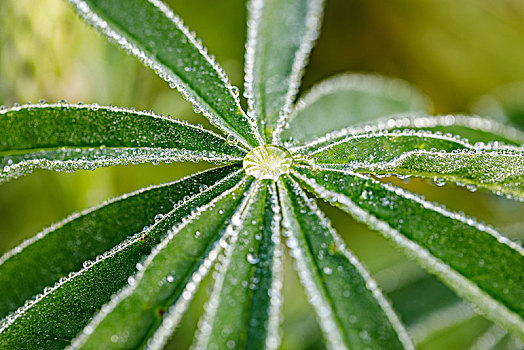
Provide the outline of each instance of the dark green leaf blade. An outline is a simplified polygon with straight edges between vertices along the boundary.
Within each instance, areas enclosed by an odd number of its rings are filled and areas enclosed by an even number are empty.
[[[281,132],[280,137],[283,143],[296,146],[313,141],[347,126],[373,122],[379,118],[399,113],[414,111],[429,111],[429,100],[421,93],[404,81],[397,79],[388,79],[377,75],[345,74],[330,78],[314,86],[299,102],[287,121],[289,125]]]
[[[250,109],[249,113],[257,117],[259,129],[267,143],[276,143],[273,134],[281,117],[287,117],[289,111],[299,87],[302,73],[315,40],[318,35],[322,13],[323,0],[252,0],[249,4],[248,37],[246,48],[246,69],[245,85]]]
[[[168,213],[185,198],[194,196],[239,168],[230,166],[200,173],[185,179],[159,186],[155,186],[114,199],[81,213],[75,214],[61,222],[43,231],[2,256],[0,262],[0,318],[22,305],[25,300],[42,291],[44,287],[52,285],[62,277],[73,271],[80,270],[84,261],[93,259],[133,234],[139,232],[146,226],[153,224],[155,215]]]
[[[92,260],[86,260],[79,269],[60,279],[54,286],[45,288],[43,292],[0,322],[0,347],[47,348],[61,348],[83,329],[95,313],[119,290],[132,280],[130,276],[141,266],[140,262],[166,234],[172,226],[178,224],[191,212],[200,206],[205,204],[238,182],[244,174],[241,170],[237,170],[216,183],[208,185],[204,182],[192,184],[190,179],[184,182],[184,191],[203,186],[208,188],[188,198],[183,198],[173,206],[171,203],[170,192],[177,188],[167,185],[162,193],[156,193],[162,197],[167,197],[168,213],[156,216],[152,225],[137,233]],[[130,211],[129,216],[121,215],[123,220],[133,221],[133,214],[140,217],[140,210],[147,210],[148,201],[145,208],[138,203],[137,209],[121,207]],[[37,261],[43,265],[42,269],[46,268],[42,261],[53,257],[46,257]],[[105,228],[108,233],[113,233],[110,226]],[[115,220],[115,228],[122,224]]]
[[[426,274],[388,293],[387,294],[391,301],[393,307],[398,313],[402,321],[406,326],[409,333],[416,345],[423,343],[426,339],[431,337],[446,328],[454,327],[470,320],[478,316],[468,304],[461,299],[434,276]]]
[[[460,296],[475,305],[487,317],[500,325],[524,339],[524,249],[488,226],[476,222],[475,220],[428,202],[404,190],[388,185],[383,184],[371,178],[358,174],[343,173],[335,170],[326,170],[318,171],[297,167],[295,174],[305,186],[318,196],[335,204],[354,216],[357,220],[362,221],[379,231],[423,267],[437,276]]]
[[[352,172],[369,173],[377,175],[384,175],[391,174],[399,176],[412,176],[435,179],[441,183],[448,181],[465,185],[472,189],[481,188],[497,194],[517,199],[524,200],[524,154],[521,149],[509,146],[502,147],[482,145],[474,146],[460,139],[422,131],[416,133],[412,131],[394,132],[385,132],[369,135],[352,136],[313,152],[308,156],[321,168],[342,169]]]
[[[155,70],[157,74],[169,83],[171,87],[175,87],[218,128],[234,136],[245,145],[257,146],[256,123],[246,116],[239,105],[238,88],[232,87],[227,76],[223,70],[209,55],[198,39],[185,27],[181,19],[171,11],[166,4],[159,0],[68,0],[76,12],[87,22],[108,38],[139,59],[147,66]]]
[[[72,343],[74,348],[88,349],[113,348],[140,348],[146,345],[153,348],[161,348],[180,320],[202,278],[206,275],[222,248],[226,244],[231,228],[230,222],[235,221],[236,212],[244,201],[245,192],[249,190],[252,180],[245,177],[236,186],[224,192],[207,204],[195,210],[178,225],[172,226],[167,235],[142,264],[138,272],[130,281],[130,285],[122,290],[106,305],[101,310]]]
[[[200,331],[196,339],[196,348],[216,348],[220,349],[233,348],[268,349],[277,349],[279,345],[278,329],[281,297],[280,293],[282,264],[279,231],[280,215],[274,182],[266,180],[257,183],[235,229],[235,233],[230,244],[226,250],[224,259],[219,268],[219,275],[202,320],[200,322]]]
[[[399,157],[403,154],[415,150],[424,150],[429,151],[433,150],[449,152],[456,150],[468,149],[473,147],[467,143],[457,138],[454,138],[423,131],[416,132],[408,131],[378,131],[380,132],[374,133],[349,136],[341,140],[313,150],[307,153],[307,158],[312,160],[317,165],[327,165],[335,167],[339,169],[352,169],[356,166],[366,163],[372,164],[389,162]]]
[[[393,174],[399,176],[411,176],[435,179],[441,183],[448,181],[465,185],[471,190],[479,188],[491,191],[499,195],[524,201],[524,153],[518,150],[488,151],[468,149],[461,152],[444,152],[416,151],[408,152],[391,162],[353,168],[357,172],[362,172],[380,175],[385,174]]]
[[[302,282],[316,311],[329,346],[333,348],[361,348],[394,349],[413,348],[411,341],[395,313],[382,294],[376,283],[354,255],[347,250],[342,240],[330,226],[328,221],[317,208],[313,199],[308,198],[295,181],[281,178],[279,182],[279,192],[283,213],[283,226],[287,231],[283,234],[289,236],[287,243],[295,260],[295,265]]]
[[[10,108],[0,111],[0,183],[21,176],[39,168],[63,171],[71,171],[79,169],[94,169],[98,167],[120,164],[152,162],[154,163],[186,160],[228,163],[242,159],[244,151],[230,144],[223,138],[202,128],[147,112],[140,112],[112,107],[101,107],[94,105],[69,105],[61,104],[51,105],[41,104]]]
[[[330,133],[310,142],[305,145],[299,145],[293,148],[303,153],[337,142],[351,135],[358,135],[396,130],[398,131],[411,130],[416,132],[421,131],[426,131],[431,132],[438,136],[443,134],[450,137],[459,137],[463,140],[467,140],[472,144],[481,143],[490,144],[494,143],[518,146],[524,144],[524,132],[510,126],[491,119],[483,118],[477,116],[455,115],[447,115],[433,116],[417,113],[408,113],[404,114],[395,115],[372,122],[350,126]]]

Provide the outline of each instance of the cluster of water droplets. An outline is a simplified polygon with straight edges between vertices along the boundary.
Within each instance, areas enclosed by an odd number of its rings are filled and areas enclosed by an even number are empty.
[[[188,225],[192,223],[200,217],[202,213],[215,207],[216,203],[238,189],[244,183],[241,182],[229,190],[223,193],[204,206],[194,209],[189,215],[185,217],[177,224],[170,228],[165,236],[160,243],[155,246],[144,262],[139,263],[136,267],[137,273],[128,279],[128,286],[113,296],[110,302],[104,306],[101,310],[85,328],[81,334],[76,338],[72,344],[72,348],[79,348],[88,338],[109,313],[113,311],[117,305],[131,295],[139,285],[150,265],[154,263],[155,257],[165,249],[177,234]],[[193,274],[190,280],[185,286],[181,294],[181,298],[168,310],[163,322],[157,333],[165,332],[166,327],[174,327],[173,323],[178,324],[183,313],[192,299],[200,283],[212,266],[214,262],[223,248],[224,244],[222,238],[209,253],[205,259]],[[160,287],[163,283],[174,283],[177,277],[175,271],[171,271],[167,276],[156,276]],[[152,227],[144,228],[149,231],[157,224],[167,217],[165,215],[157,216],[155,222]],[[115,341],[119,342],[126,341],[119,334],[115,334]],[[148,341],[152,342],[159,341],[160,338],[164,340],[166,338],[155,336]],[[222,181],[239,174],[233,173]],[[144,234],[139,234],[140,239]]]
[[[315,169],[334,169],[352,172],[360,172],[371,173],[378,177],[397,176],[404,179],[414,176],[430,178],[439,186],[451,181],[472,191],[476,191],[479,186],[490,190],[499,195],[522,201],[524,197],[521,190],[524,176],[524,148],[510,145],[496,141],[485,143],[478,142],[473,145],[466,140],[455,135],[419,130],[409,130],[373,131],[344,137],[337,141],[318,148],[314,147],[305,154],[305,160]],[[372,154],[365,160],[352,160],[346,163],[326,164],[316,164],[314,158],[318,155],[322,156],[333,149],[343,153],[346,145],[356,141],[382,137],[407,137],[412,136],[449,142],[448,149],[408,150],[392,158],[386,154],[386,161],[376,161]],[[330,157],[337,163],[339,157],[336,153]]]
[[[95,27],[129,54],[138,58],[147,66],[151,68],[163,79],[168,83],[171,88],[176,88],[186,100],[193,104],[196,113],[201,113],[209,119],[211,123],[228,134],[234,135],[240,143],[249,148],[246,142],[215,110],[212,106],[196,93],[188,83],[184,81],[170,68],[158,62],[155,56],[143,50],[133,42],[131,42],[112,25],[96,14],[84,0],[70,0],[71,4],[75,7],[78,14],[88,23]],[[196,38],[195,33],[187,29],[181,18],[174,14],[163,2],[156,0],[150,2],[161,11],[185,37],[185,41],[190,45],[195,48],[211,69],[208,73],[216,77],[216,81],[224,87],[224,101],[231,99],[232,104],[229,108],[229,113],[237,117],[244,118],[250,124],[253,135],[258,136],[256,123],[253,119],[245,115],[240,108],[239,91],[237,87],[232,86],[224,70],[218,65],[213,56],[208,54],[200,39]],[[205,78],[200,76],[201,67],[193,67],[185,65],[184,72],[193,72],[193,78],[201,80]],[[206,80],[201,82],[205,85],[211,77],[205,76]],[[221,98],[215,96],[215,101],[221,102]]]
[[[219,151],[203,149],[202,150],[179,148],[145,147],[141,146],[142,140],[135,139],[137,146],[128,148],[104,146],[84,148],[80,147],[60,147],[34,152],[30,152],[0,157],[0,182],[4,182],[24,175],[38,169],[72,172],[78,170],[94,170],[101,167],[124,164],[135,164],[146,163],[158,164],[162,162],[169,163],[176,161],[189,161],[194,162],[205,161],[217,164],[230,163],[242,159]],[[115,113],[114,122],[119,122],[118,114],[133,114],[166,120],[184,127],[189,131],[193,130],[206,133],[211,138],[221,142],[223,138],[206,130],[200,125],[192,125],[185,121],[176,120],[168,116],[158,115],[151,111],[137,111],[133,108],[126,108],[111,106],[100,106],[96,104],[84,104],[80,102],[76,104],[67,104],[65,100],[54,104],[49,104],[42,100],[37,104],[15,105],[11,108],[1,109],[0,114],[15,112],[25,109],[30,110],[38,108],[50,109],[55,108],[64,108],[74,110],[106,111]],[[230,135],[226,142],[235,145],[239,141]]]
[[[317,254],[317,259],[321,263],[327,255],[339,253],[345,256],[366,282],[365,286],[371,293],[380,305],[398,334],[399,338],[406,348],[413,348],[410,338],[404,329],[398,317],[382,294],[376,282],[365,268],[351,252],[347,250],[344,241],[333,229],[328,219],[318,208],[313,198],[308,198],[297,183],[293,181],[291,185],[294,195],[299,199],[301,215],[314,215],[320,222],[320,227],[324,227],[325,243],[321,244]],[[311,264],[303,244],[297,236],[301,229],[290,208],[284,208],[285,213],[283,222],[284,236],[288,238],[286,244],[291,250],[290,254],[295,260],[296,268],[309,296],[310,302],[315,308],[320,319],[321,325],[325,332],[330,335],[333,344],[339,344],[341,336],[334,320],[333,310],[326,303],[321,289],[311,274]],[[322,272],[327,276],[345,272],[345,268],[341,265],[335,266],[323,265]],[[364,344],[371,341],[369,333],[364,330],[359,335]],[[342,295],[347,298],[352,297],[347,289]],[[355,324],[359,319],[355,316],[351,319]],[[285,198],[286,194],[282,194],[281,198]]]
[[[285,98],[284,105],[282,106],[273,136],[272,142],[275,144],[280,144],[280,135],[283,129],[289,126],[287,122],[290,115],[293,102],[299,90],[302,76],[310,53],[320,32],[321,21],[323,10],[323,0],[316,0],[309,3],[305,19],[305,28],[301,40],[300,46],[295,54],[291,71],[287,83],[288,89]]]
[[[139,232],[115,246],[111,250],[107,251],[93,259],[84,262],[82,268],[78,271],[72,272],[67,276],[61,278],[55,285],[45,288],[42,293],[29,300],[20,308],[6,317],[0,325],[0,332],[12,324],[19,318],[24,317],[25,313],[42,300],[51,295],[65,284],[84,274],[98,264],[107,260],[141,240],[155,228],[154,227],[173,212],[166,214],[157,214],[154,219],[155,223],[150,226],[146,226]],[[150,186],[150,187],[103,203],[96,207],[73,215],[62,222],[53,226],[42,232],[38,235],[26,241],[15,249],[2,256],[1,261],[5,261],[9,257],[19,253],[22,249],[31,244],[35,241],[42,238],[50,232],[70,221],[87,214],[101,207],[158,186]],[[112,301],[104,306],[100,312],[103,316],[98,315],[100,322],[107,313],[113,310],[116,296],[113,296]],[[94,331],[94,325],[88,325],[84,331],[85,337]],[[136,283],[137,277],[131,275],[128,279],[129,286],[133,287]],[[136,268],[138,272],[142,271],[147,262],[142,263],[137,263]],[[167,234],[167,239],[172,239],[175,231],[171,230]],[[188,201],[189,197],[175,205],[174,209]],[[174,281],[173,276],[166,276],[166,280],[169,284]],[[199,195],[208,188],[201,188]],[[238,172],[231,175],[230,176],[238,175]],[[122,337],[116,340],[123,341]],[[186,222],[187,219],[182,221]]]
[[[293,152],[305,149],[315,149],[327,144],[332,143],[349,136],[355,136],[360,134],[373,133],[396,130],[413,130],[437,128],[439,127],[452,129],[452,127],[465,127],[475,131],[479,131],[496,135],[500,135],[506,139],[511,140],[517,144],[524,144],[524,133],[521,131],[508,125],[502,124],[496,121],[476,116],[452,115],[433,116],[417,113],[407,113],[409,114],[395,115],[367,124],[359,124],[331,132],[322,137],[302,145],[295,145],[292,140],[284,140],[284,145]],[[450,133],[444,133],[447,138],[460,136],[454,136]],[[444,134],[440,131],[435,131],[435,135]]]
[[[482,305],[482,312],[496,316],[500,323],[503,319],[510,328],[519,323],[518,316],[510,312],[498,302],[492,299],[486,298],[485,293],[474,283],[437,258],[426,249],[405,236],[386,222],[382,221],[356,204],[348,197],[340,193],[331,191],[320,185],[314,179],[295,173],[293,174],[303,181],[318,196],[332,202],[336,202],[359,221],[366,223],[371,228],[383,233],[386,237],[390,239],[416,261],[422,267],[444,280],[463,298],[470,301],[475,300],[479,301],[476,306]],[[492,236],[500,243],[508,246],[524,255],[524,247],[502,235],[490,226],[479,222],[473,218],[467,216],[463,213],[451,212],[439,204],[426,201],[423,197],[390,185],[382,184],[385,189],[397,195],[419,204],[425,208],[441,215],[466,224],[486,233]],[[352,174],[356,177],[359,177],[368,181],[374,181],[370,178],[360,174]],[[484,261],[478,261],[480,267],[484,265]]]

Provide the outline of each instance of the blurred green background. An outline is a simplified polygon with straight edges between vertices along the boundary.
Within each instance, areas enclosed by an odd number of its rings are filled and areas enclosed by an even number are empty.
[[[474,103],[478,96],[486,95],[499,86],[524,80],[524,0],[328,0],[323,29],[304,78],[303,91],[322,79],[341,72],[375,72],[404,79],[418,87],[432,99],[435,113],[499,112],[487,98]],[[197,123],[206,123],[179,95],[151,71],[110,44],[80,21],[63,0],[0,0],[0,105],[10,106],[14,103],[62,100],[134,107],[173,115]],[[149,185],[173,180],[209,166],[185,164],[125,166],[66,174],[41,171],[0,187],[0,254],[49,225],[75,212],[99,203],[104,200]],[[197,34],[227,72],[235,85],[243,86],[243,53],[245,38],[246,3],[240,0],[170,0],[169,4]],[[349,246],[365,263],[387,292],[425,274],[394,250],[377,234],[356,223],[345,214],[323,205]],[[426,181],[397,182],[398,184],[457,210],[481,218],[514,238],[524,236],[524,205],[483,193],[472,193],[463,188],[450,185],[439,188]],[[323,349],[320,331],[288,259],[286,272],[283,341],[283,349]],[[491,324],[480,317],[470,317],[460,321],[460,316],[451,327],[436,327],[437,331],[420,341],[420,349],[467,349]],[[187,348],[210,286],[201,290],[185,320],[169,347],[174,349]],[[510,90],[512,102],[520,107],[514,114],[524,114],[524,84],[514,84]],[[514,121],[524,126],[523,120],[515,116]],[[503,87],[495,92],[507,96]],[[416,316],[418,308],[408,311]]]

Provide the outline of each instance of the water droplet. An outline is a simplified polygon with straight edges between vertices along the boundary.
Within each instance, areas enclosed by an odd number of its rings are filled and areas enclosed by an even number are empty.
[[[444,179],[438,178],[434,178],[433,181],[435,185],[439,186],[443,186],[445,185],[447,181]]]
[[[246,257],[247,261],[251,264],[257,264],[259,262],[259,258],[255,255],[251,253],[248,253]]]
[[[238,97],[240,93],[240,91],[238,87],[236,86],[231,86],[231,91],[235,97]]]
[[[281,175],[289,173],[293,161],[290,152],[281,147],[273,145],[265,145],[252,149],[245,157],[243,163],[244,169],[248,175],[251,175],[258,179],[270,179],[277,180]]]

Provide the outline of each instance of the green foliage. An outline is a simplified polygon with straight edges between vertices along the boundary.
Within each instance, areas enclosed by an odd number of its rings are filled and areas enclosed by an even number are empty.
[[[524,249],[492,227],[428,201],[397,186],[380,182],[375,176],[415,177],[454,182],[523,201],[523,133],[506,125],[476,117],[452,116],[430,117],[419,112],[428,108],[427,99],[406,83],[377,77],[343,76],[320,83],[306,97],[294,103],[302,73],[320,26],[323,3],[319,0],[254,0],[250,1],[245,81],[249,112],[241,110],[238,90],[202,45],[167,6],[158,0],[69,0],[73,8],[89,24],[157,72],[227,137],[223,138],[198,126],[146,112],[93,105],[37,104],[0,110],[0,181],[4,182],[38,169],[75,171],[125,163],[207,161],[226,165],[178,181],[126,195],[76,215],[40,233],[0,258],[0,348],[42,349],[163,348],[185,313],[202,280],[214,268],[216,281],[195,339],[195,348],[279,348],[284,241],[330,348],[412,348],[426,338],[415,331],[421,323],[434,333],[442,329],[431,325],[432,316],[453,309],[467,310],[461,320],[476,317],[459,297],[474,305],[483,316],[503,327],[492,326],[482,337],[495,337],[500,344],[512,344],[524,339]],[[377,284],[305,191],[342,209],[384,235],[395,246],[448,286],[427,279],[390,293],[393,308]],[[416,308],[419,315],[414,318],[410,309]]]
[[[53,105],[39,104],[13,108],[4,112],[0,121],[0,183],[26,174],[38,168],[62,171],[72,171],[80,169],[88,169],[121,164],[150,162],[154,163],[187,160],[204,160],[217,163],[225,163],[241,159],[245,153],[240,149],[227,143],[225,139],[199,127],[151,113],[139,112],[111,107],[68,105],[63,104]]]

